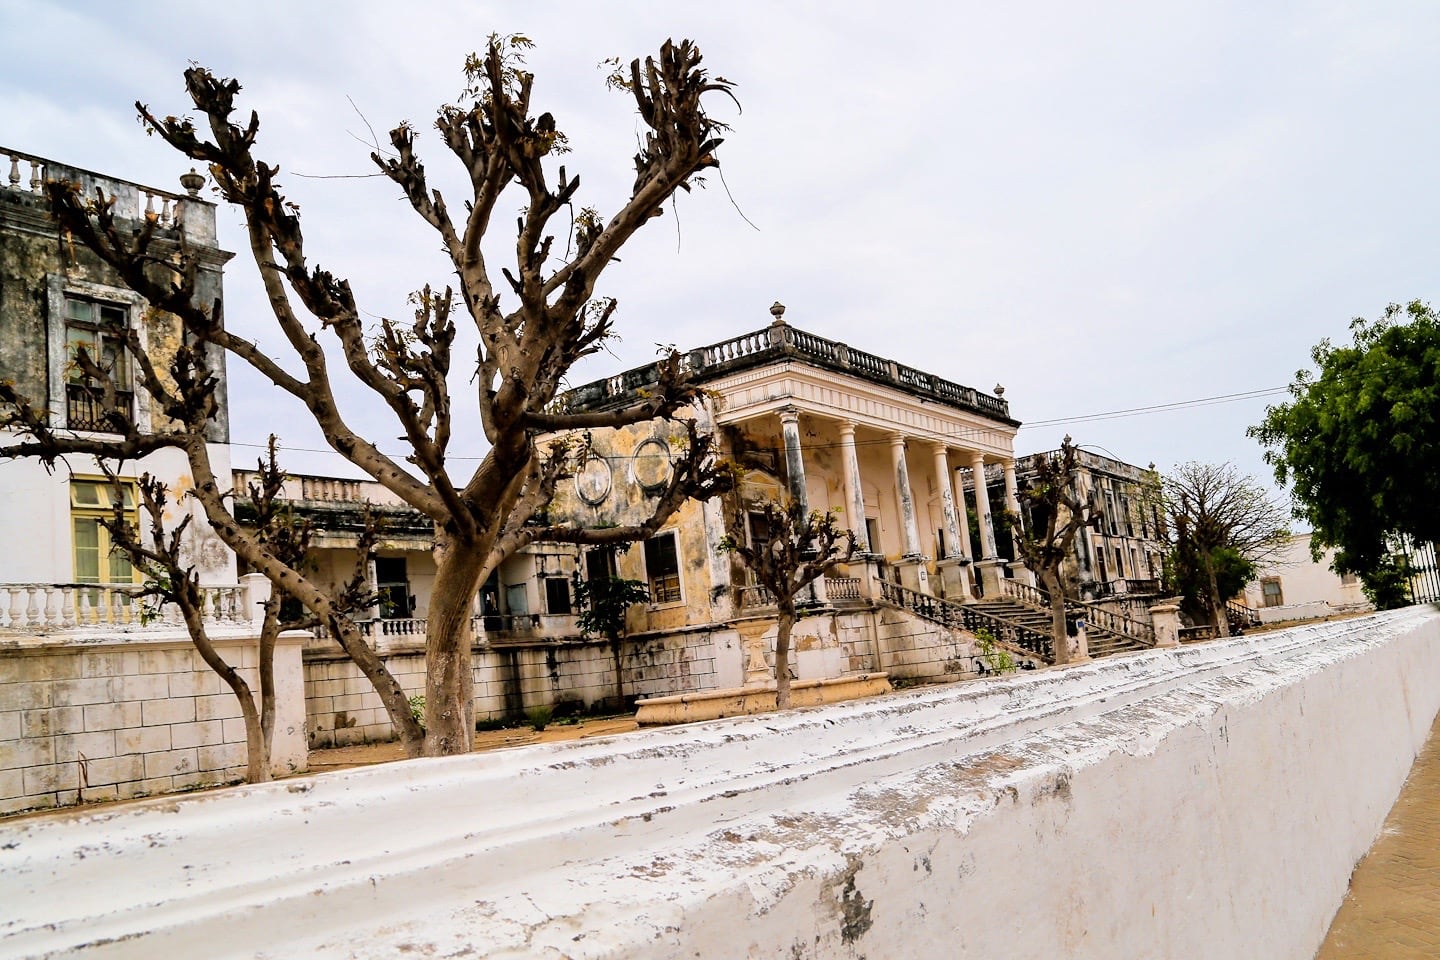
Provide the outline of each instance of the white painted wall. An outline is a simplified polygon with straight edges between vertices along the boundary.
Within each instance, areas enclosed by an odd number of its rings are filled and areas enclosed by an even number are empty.
[[[1337,611],[1370,608],[1359,581],[1347,584],[1329,568],[1335,552],[1327,549],[1319,562],[1312,560],[1310,554],[1312,533],[1293,535],[1277,562],[1259,571],[1257,579],[1246,587],[1245,596],[1247,605],[1255,608],[1266,622],[1289,619],[1305,619],[1321,617]],[[1276,577],[1281,581],[1283,605],[1277,608],[1264,608],[1260,579]]]
[[[30,460],[0,462],[0,542],[10,546],[0,551],[0,583],[66,583],[74,581],[69,477],[73,476],[99,477],[103,475],[93,457],[71,455],[49,474],[40,463]],[[184,454],[174,450],[161,450],[135,463],[123,464],[117,471],[122,477],[135,478],[148,471],[166,482],[172,494],[166,526],[176,525],[187,512],[196,514],[190,526],[201,538],[215,540],[198,506],[180,495],[194,485]],[[196,565],[202,585],[223,585],[236,583],[236,565],[234,555],[224,546],[204,553],[211,562]],[[225,482],[231,475],[229,445],[208,444],[215,475]],[[15,435],[0,432],[0,444],[16,443]]]
[[[1373,840],[1440,705],[1440,612],[1416,609],[808,710],[449,759],[415,761],[110,810],[91,816],[0,825],[0,954],[19,957],[283,956],[380,958],[403,955],[596,958],[745,957],[1261,958],[1309,960],[1321,940],[1357,860]]]

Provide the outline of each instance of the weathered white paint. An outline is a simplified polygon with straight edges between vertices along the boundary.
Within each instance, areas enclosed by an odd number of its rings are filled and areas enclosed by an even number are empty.
[[[405,955],[512,957],[1063,957],[1310,958],[1358,860],[1375,835],[1440,704],[1440,613],[1412,610],[810,710],[451,759],[425,760],[0,827],[0,955],[23,957],[391,957]]]
[[[69,479],[73,476],[100,478],[104,474],[93,457],[75,455],[65,458],[66,469],[50,471],[33,459],[7,462],[0,471],[0,505],[24,504],[23,508],[0,509],[0,541],[14,548],[0,551],[0,583],[67,583],[75,581]],[[134,479],[147,472],[166,482],[174,502],[194,485],[183,453],[168,449],[155,452],[137,461],[114,465],[120,478]],[[198,577],[204,586],[236,583],[236,562],[230,550],[221,548],[206,556],[209,562],[196,564]],[[177,507],[172,504],[173,520],[167,513],[167,528],[178,522],[187,513],[196,514],[191,526],[199,538],[214,538],[196,503]],[[217,476],[229,475],[231,449],[225,444],[207,444]],[[0,446],[18,442],[18,436],[0,430]]]
[[[0,640],[0,813],[161,794],[241,779],[246,766],[246,735],[238,701],[227,685],[200,657],[183,629],[147,629],[127,634],[77,630],[45,637],[7,636]],[[275,653],[276,721],[270,768],[279,776],[306,769],[307,753],[301,650],[304,634],[286,633],[278,640]],[[208,629],[218,653],[242,674],[258,700],[258,643],[253,628],[213,625]]]

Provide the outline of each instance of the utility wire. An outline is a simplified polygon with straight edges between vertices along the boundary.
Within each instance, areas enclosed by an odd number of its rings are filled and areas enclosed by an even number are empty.
[[[1090,414],[1031,421],[1022,424],[1018,430],[1102,421],[1196,408],[1261,398],[1286,393],[1290,387],[1273,387],[1173,402],[1140,406]],[[930,439],[957,439],[973,437],[995,432],[991,429],[974,428],[951,432],[931,434]],[[280,449],[300,453],[336,454],[332,448],[291,447],[281,443]],[[855,440],[855,447],[890,445],[888,437],[870,440]],[[449,461],[479,462],[485,458],[477,456],[446,456]],[[231,446],[259,449],[266,449],[266,444],[232,441]],[[838,443],[805,444],[807,449],[840,448]],[[399,458],[405,455],[386,453],[390,457]],[[662,457],[663,453],[640,455]]]

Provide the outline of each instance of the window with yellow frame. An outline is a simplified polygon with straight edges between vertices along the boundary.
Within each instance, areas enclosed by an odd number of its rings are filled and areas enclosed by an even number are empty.
[[[70,486],[74,573],[74,581],[80,583],[138,583],[136,573],[127,555],[113,547],[110,535],[100,521],[114,519],[114,509],[118,496],[126,522],[138,526],[138,517],[136,489],[134,482],[121,481],[118,489],[111,481],[98,479],[72,479]]]

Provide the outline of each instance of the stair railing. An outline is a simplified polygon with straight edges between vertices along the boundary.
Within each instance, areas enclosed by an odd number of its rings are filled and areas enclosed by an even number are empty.
[[[1095,604],[1067,598],[1065,602],[1067,614],[1084,618],[1087,622],[1107,631],[1154,646],[1155,641],[1153,628],[1149,625],[1123,616]],[[1048,592],[1015,579],[1001,579],[1001,594],[1018,602],[1049,610],[1050,602]]]
[[[991,633],[995,639],[1019,648],[1049,663],[1054,663],[1053,641],[1050,635],[1009,619],[976,609],[972,606],[912,590],[896,583],[879,580],[883,600],[947,627],[964,629],[972,633],[982,628]]]

